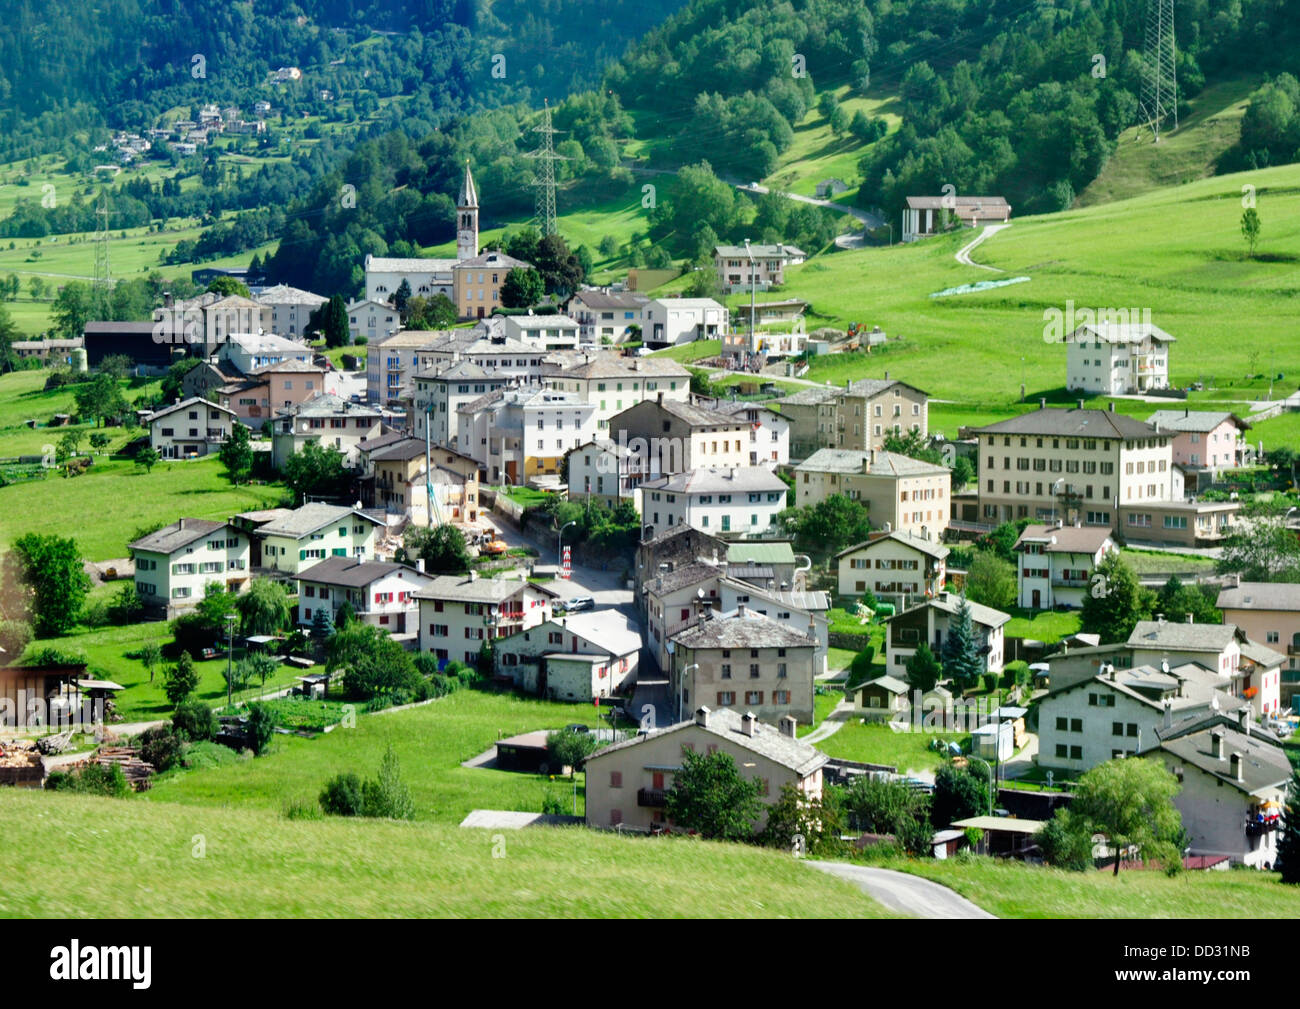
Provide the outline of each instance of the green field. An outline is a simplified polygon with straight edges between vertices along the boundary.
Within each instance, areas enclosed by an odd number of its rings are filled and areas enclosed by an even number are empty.
[[[452,824],[346,821],[292,821],[271,810],[196,807],[5,790],[0,797],[0,830],[8,840],[0,849],[0,916],[72,918],[127,917],[575,917],[829,917],[851,919],[891,916],[852,885],[812,870],[780,851],[678,838],[633,838],[575,828],[537,828],[521,831],[464,830]]]
[[[816,745],[831,757],[862,762],[896,766],[899,772],[911,770],[930,770],[938,767],[944,758],[943,754],[927,749],[927,745],[935,738],[962,742],[968,737],[965,733],[896,732],[884,725],[877,723],[863,723],[857,718],[852,718],[834,734]]]
[[[901,860],[881,865],[911,872],[947,885],[1001,918],[1198,918],[1289,919],[1300,915],[1300,888],[1279,884],[1279,874],[1253,871],[1185,872],[1170,880],[1161,871],[1124,871],[1115,879],[1109,870],[1077,873],[989,858],[943,860]]]
[[[1050,644],[1076,633],[1081,629],[1081,615],[1079,611],[1067,611],[1063,612],[1051,611],[1035,612],[1015,609],[1011,620],[1004,627],[1004,636],[1038,640]]]

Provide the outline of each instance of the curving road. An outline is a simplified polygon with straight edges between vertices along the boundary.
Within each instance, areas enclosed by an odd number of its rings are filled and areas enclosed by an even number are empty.
[[[838,862],[807,860],[807,865],[855,884],[865,893],[892,911],[922,919],[992,919],[996,917],[950,889],[926,879],[898,871]]]
[[[955,254],[956,261],[961,264],[993,272],[1006,272],[999,268],[971,261],[968,254],[990,237],[1000,231],[1011,226],[1005,223],[1004,224],[988,225],[984,227],[980,234]]]

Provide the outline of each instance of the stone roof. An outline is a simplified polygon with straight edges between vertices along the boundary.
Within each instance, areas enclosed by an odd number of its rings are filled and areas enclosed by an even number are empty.
[[[397,573],[410,578],[417,585],[429,582],[429,577],[406,565],[351,557],[329,557],[298,573],[299,580],[357,588],[366,586],[381,578]]]
[[[1110,537],[1109,527],[1058,526],[1047,524],[1033,524],[1025,527],[1015,545],[1015,549],[1027,542],[1038,542],[1043,544],[1045,553],[1071,553],[1095,555]]]
[[[1155,412],[1147,419],[1148,423],[1162,430],[1182,432],[1210,433],[1225,422],[1232,422],[1240,430],[1250,429],[1251,425],[1230,412],[1160,410]]]
[[[881,451],[871,451],[823,448],[815,452],[796,467],[795,471],[802,471],[894,477],[937,475],[950,474],[949,470],[942,465],[912,458],[901,454]]]
[[[716,246],[714,251],[716,256],[747,258],[751,253],[756,258],[781,258],[788,259],[797,258],[801,259],[806,258],[806,253],[796,246],[779,244],[775,245],[764,245],[752,244],[748,247],[723,245]]]
[[[183,518],[175,522],[128,544],[129,549],[161,553],[169,555],[175,551],[225,528],[228,523],[217,521],[189,518]]]
[[[262,304],[308,305],[314,308],[326,303],[329,299],[312,292],[281,284],[263,290],[255,296],[255,300]]]
[[[1284,750],[1274,741],[1251,730],[1249,734],[1225,725],[1217,725],[1171,738],[1159,740],[1158,748],[1250,795],[1283,785],[1291,778],[1292,768]],[[1240,754],[1241,781],[1231,775],[1231,754]],[[1222,758],[1213,756],[1213,741],[1216,734],[1222,735]]]
[[[1248,639],[1239,645],[1242,656],[1254,663],[1266,669],[1274,669],[1287,663],[1287,657],[1263,644]]]
[[[642,646],[642,637],[637,624],[615,609],[605,609],[568,614],[558,618],[553,618],[552,623],[557,623],[567,632],[578,636],[604,649],[612,656],[617,657],[639,651]]]
[[[819,405],[827,402],[834,398],[839,391],[839,387],[828,385],[824,387],[814,388],[805,388],[796,393],[781,398],[775,401],[778,405],[784,404],[801,406],[806,405]]]
[[[967,605],[970,611],[972,622],[994,628],[1000,627],[1012,619],[1008,614],[982,604],[967,600]],[[920,603],[890,618],[892,620],[925,607],[933,607],[951,615],[956,613],[959,608],[962,597],[946,591],[933,598]]]
[[[418,599],[434,599],[476,602],[499,603],[520,592],[531,583],[512,579],[474,577],[463,575],[442,575],[432,577],[429,584],[415,594]]]
[[[737,430],[747,427],[748,422],[708,408],[695,405],[691,403],[666,398],[662,401],[645,400],[631,407],[611,420],[610,431],[614,430],[617,425],[621,427],[620,418],[644,404],[648,404],[685,422],[691,426],[704,428],[721,427]]]
[[[223,412],[232,416],[236,416],[235,412],[205,399],[198,397],[191,397],[149,414],[146,419],[146,423],[151,423],[155,420],[178,411],[185,410],[191,407],[200,405]]]
[[[370,255],[365,258],[365,269],[369,272],[414,273],[425,273],[448,272],[459,262],[454,259],[407,258],[378,257]]]
[[[638,309],[649,300],[647,296],[633,292],[619,292],[579,291],[574,294],[573,299],[594,310],[599,309]]]
[[[1145,322],[1134,323],[1105,320],[1100,320],[1096,322],[1079,325],[1071,334],[1072,338],[1084,332],[1101,343],[1116,344],[1139,343],[1149,337],[1160,342],[1174,342],[1176,338],[1153,324]]]
[[[739,607],[732,611],[714,614],[679,632],[671,638],[678,646],[693,649],[734,648],[807,647],[816,647],[816,640],[803,631],[788,626],[788,622],[775,620],[746,607]]]
[[[510,256],[502,252],[491,251],[459,261],[454,265],[459,269],[484,268],[502,270],[506,271],[517,268],[530,268],[532,264]]]
[[[343,521],[350,521],[353,516],[361,516],[374,523],[374,520],[349,506],[332,505],[321,502],[310,502],[262,526],[258,531],[263,535],[276,535],[301,538],[327,525],[331,525]]]
[[[653,356],[634,358],[601,353],[588,362],[556,372],[552,377],[574,378],[583,380],[600,379],[621,379],[645,377],[654,378],[690,378],[690,371],[680,363],[670,358],[657,358]]]
[[[264,365],[251,369],[247,374],[257,376],[276,373],[310,373],[323,374],[327,369],[295,358]]]
[[[764,467],[739,467],[728,469],[710,468],[695,469],[670,476],[642,482],[642,490],[661,491],[690,494],[711,493],[734,493],[773,491],[788,491],[787,485],[778,477]]]
[[[1215,605],[1220,609],[1268,610],[1287,611],[1300,611],[1300,583],[1291,583],[1240,582],[1237,586],[1224,588],[1220,592]]]
[[[277,411],[279,417],[318,418],[345,416],[355,416],[378,418],[382,416],[381,411],[369,405],[353,402],[331,393],[319,393],[297,404]]]
[[[679,566],[670,571],[652,576],[647,583],[649,590],[657,595],[671,594],[681,589],[708,581],[718,577],[723,573],[719,567],[702,562],[693,562],[686,565]]]
[[[1069,408],[1041,408],[1000,422],[974,429],[974,434],[1037,435],[1066,437],[1117,439],[1144,439],[1156,437],[1158,433],[1154,427],[1124,415],[1105,410]]]
[[[707,725],[695,720],[680,722],[661,730],[645,733],[601,749],[587,758],[589,763],[615,751],[652,742],[673,733],[680,732],[694,726],[762,756],[790,770],[802,778],[823,766],[830,758],[810,744],[783,734],[775,727],[759,722],[754,724],[752,737],[742,730],[742,716],[727,708],[715,710],[700,708],[696,719],[707,719]]]
[[[850,547],[836,554],[836,559],[871,547],[885,540],[892,540],[914,549],[938,560],[945,559],[949,554],[949,548],[939,543],[932,542],[903,531],[895,530],[890,532],[872,536],[869,540]]]
[[[1237,636],[1237,627],[1232,624],[1215,624],[1144,620],[1137,623],[1127,642],[1130,647],[1209,652],[1220,652],[1227,648]]]

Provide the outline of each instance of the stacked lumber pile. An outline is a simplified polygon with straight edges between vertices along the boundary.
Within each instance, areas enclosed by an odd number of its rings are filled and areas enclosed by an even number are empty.
[[[137,792],[147,790],[151,785],[151,779],[156,770],[152,765],[140,759],[138,748],[117,746],[101,746],[95,758],[101,766],[117,765],[132,788]]]
[[[32,743],[25,741],[19,742],[9,741],[0,744],[0,785],[9,785],[21,787],[40,787],[44,774],[44,768],[39,753]]]

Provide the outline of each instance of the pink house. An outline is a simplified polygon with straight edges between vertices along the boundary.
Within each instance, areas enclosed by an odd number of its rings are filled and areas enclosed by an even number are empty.
[[[1148,423],[1173,435],[1173,463],[1194,468],[1205,468],[1215,470],[1243,465],[1248,444],[1243,434],[1251,425],[1234,414],[1225,412],[1193,412],[1186,408],[1182,411],[1172,410],[1157,411],[1148,419]]]

